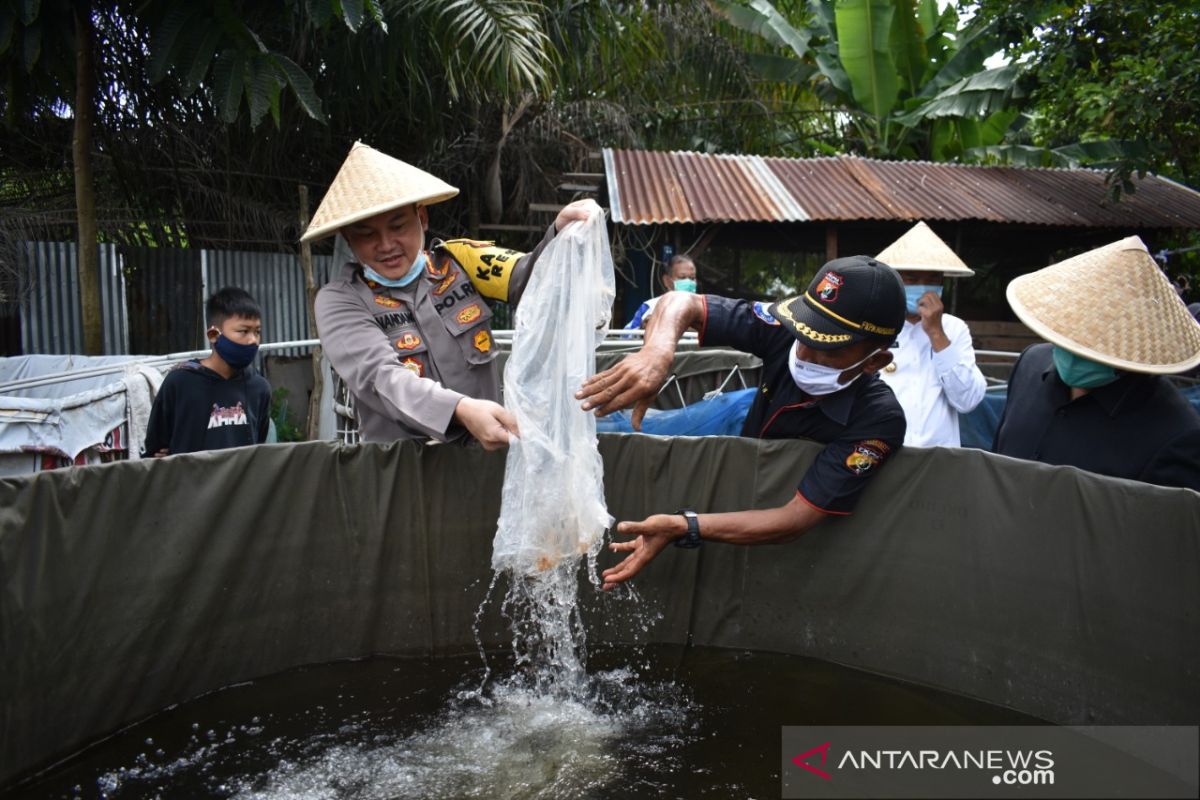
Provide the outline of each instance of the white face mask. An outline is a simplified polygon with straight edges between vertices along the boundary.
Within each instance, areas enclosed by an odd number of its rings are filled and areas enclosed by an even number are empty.
[[[794,345],[789,351],[789,368],[794,381],[800,389],[812,396],[828,395],[845,388],[862,376],[861,372],[845,383],[839,383],[838,379],[840,375],[861,365],[883,348],[878,348],[856,363],[846,367],[830,367],[799,360],[797,353],[797,349]]]

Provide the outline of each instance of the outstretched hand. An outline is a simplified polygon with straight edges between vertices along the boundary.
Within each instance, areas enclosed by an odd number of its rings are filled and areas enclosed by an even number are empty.
[[[634,430],[640,431],[643,417],[667,378],[674,354],[661,354],[643,349],[627,356],[612,367],[587,379],[574,397],[584,401],[581,406],[586,412],[595,409],[597,416],[604,416],[630,406],[634,408],[631,421]]]
[[[600,207],[595,200],[589,198],[572,202],[561,209],[556,218],[555,223],[556,232],[562,230],[568,223],[576,221],[588,221],[593,213],[603,213]]]
[[[609,551],[617,553],[624,552],[630,554],[618,564],[602,572],[603,590],[610,590],[620,584],[633,578],[669,544],[686,533],[686,520],[678,515],[659,514],[651,516],[640,522],[622,522],[617,527],[617,533],[635,537],[632,541],[616,542],[609,545]]]
[[[492,401],[464,397],[458,402],[454,413],[455,417],[481,444],[485,450],[497,450],[508,446],[510,438],[519,436],[516,417],[501,405]]]

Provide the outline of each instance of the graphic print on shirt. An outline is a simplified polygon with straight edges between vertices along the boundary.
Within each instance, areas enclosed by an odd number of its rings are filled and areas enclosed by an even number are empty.
[[[207,428],[210,429],[235,425],[248,425],[247,415],[243,404],[239,401],[234,407],[222,407],[216,403],[213,404]]]

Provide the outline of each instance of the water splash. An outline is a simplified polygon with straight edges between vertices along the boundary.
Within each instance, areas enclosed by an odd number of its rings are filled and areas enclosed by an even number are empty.
[[[625,669],[591,675],[582,697],[573,700],[542,692],[520,672],[490,687],[485,697],[455,700],[415,733],[386,744],[335,745],[304,761],[283,761],[262,778],[237,785],[233,796],[242,800],[383,800],[387,798],[495,798],[499,800],[544,800],[590,796],[617,781],[648,752],[660,755],[676,749],[689,738],[687,702],[676,693],[668,704],[656,691],[653,703]],[[640,752],[625,750],[622,744],[633,730],[639,732]]]

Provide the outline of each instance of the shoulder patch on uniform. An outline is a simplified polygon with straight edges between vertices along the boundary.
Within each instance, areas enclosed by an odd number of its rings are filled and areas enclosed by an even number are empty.
[[[490,351],[492,342],[490,335],[487,331],[481,330],[475,334],[473,341],[474,347],[481,352],[486,353]]]
[[[846,467],[856,475],[862,475],[881,464],[892,448],[884,442],[877,439],[871,439],[856,443],[845,461]]]
[[[431,256],[427,258],[426,270],[431,279],[436,280],[440,279],[446,276],[449,271],[450,263],[453,257],[439,244],[433,248]]]
[[[468,324],[481,316],[481,310],[478,304],[473,303],[457,313],[456,320],[462,324]]]
[[[752,311],[757,318],[767,324],[777,326],[781,323],[771,315],[768,310],[769,304],[755,301],[752,305]]]

